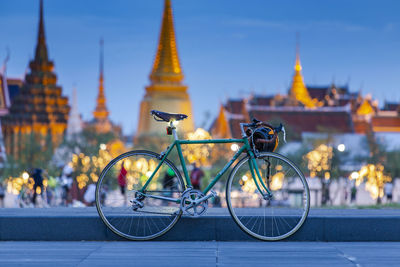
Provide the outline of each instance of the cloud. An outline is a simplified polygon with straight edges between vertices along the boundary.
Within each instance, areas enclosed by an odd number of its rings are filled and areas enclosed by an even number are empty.
[[[289,29],[289,24],[288,24],[284,22],[279,22],[264,20],[260,19],[244,18],[236,18],[238,19],[234,19],[226,21],[226,24],[231,25],[246,27],[265,28],[287,30]]]
[[[396,30],[397,26],[395,23],[390,22],[385,25],[384,26],[383,31],[387,33],[388,33],[392,32]]]
[[[328,30],[339,30],[347,32],[361,32],[369,30],[367,27],[360,25],[347,22],[339,21],[281,21],[273,21],[260,19],[248,18],[233,18],[235,19],[228,20],[223,23],[230,25],[242,27],[255,28],[263,28],[281,30],[288,31],[299,30],[303,31],[319,29]]]

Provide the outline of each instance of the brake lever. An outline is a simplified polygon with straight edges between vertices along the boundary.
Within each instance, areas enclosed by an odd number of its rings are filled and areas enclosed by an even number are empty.
[[[274,131],[278,133],[281,132],[283,132],[283,140],[286,144],[287,143],[286,138],[286,132],[284,127],[282,123],[281,122],[279,126],[274,128]]]

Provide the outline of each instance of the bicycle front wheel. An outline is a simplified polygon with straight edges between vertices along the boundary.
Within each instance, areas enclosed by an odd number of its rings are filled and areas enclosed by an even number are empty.
[[[284,156],[274,153],[267,152],[259,154],[255,160],[262,179],[265,185],[272,193],[272,197],[263,197],[258,188],[251,173],[250,157],[248,156],[239,161],[233,169],[227,182],[226,193],[226,197],[228,208],[234,220],[240,228],[248,234],[261,240],[272,241],[280,240],[288,237],[293,234],[302,226],[309,212],[310,200],[309,189],[304,176],[297,166]],[[265,192],[260,182],[257,180],[260,189]]]
[[[159,154],[148,151],[138,151],[126,152],[113,160],[104,168],[99,178],[96,189],[96,207],[101,218],[108,228],[118,235],[131,240],[149,240],[157,237],[165,233],[173,227],[180,217],[182,213],[179,203],[170,200],[180,198],[184,189],[184,184],[180,173],[171,161],[165,160],[161,165],[150,182],[147,186],[145,192],[145,196],[139,192],[143,187],[156,169],[160,162]]]

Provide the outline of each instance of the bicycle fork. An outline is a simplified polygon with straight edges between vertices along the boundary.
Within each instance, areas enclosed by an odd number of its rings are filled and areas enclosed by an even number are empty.
[[[268,159],[266,161],[267,165],[267,169],[266,178],[267,185],[263,182],[262,176],[255,160],[256,159],[252,157],[249,161],[250,169],[255,183],[258,190],[261,194],[265,200],[270,200],[273,196],[273,195],[269,187],[270,186],[271,166],[271,165]],[[262,187],[265,190],[262,190],[259,184],[260,183]]]

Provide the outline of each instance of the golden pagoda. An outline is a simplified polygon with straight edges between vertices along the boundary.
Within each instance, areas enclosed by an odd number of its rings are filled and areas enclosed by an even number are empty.
[[[315,108],[317,105],[317,101],[312,99],[310,96],[308,91],[304,83],[304,80],[301,72],[302,68],[300,61],[299,49],[297,44],[296,51],[296,60],[294,69],[295,71],[293,78],[292,84],[290,89],[289,96],[290,104],[294,104],[295,102],[299,102],[303,105],[308,108]]]
[[[103,64],[104,66],[103,59],[103,41],[101,38],[100,43],[100,68],[99,83],[97,100],[97,104],[95,109],[93,113],[94,118],[94,122],[93,123],[97,133],[106,133],[111,131],[112,129],[112,125],[108,117],[109,113],[106,106],[106,98],[104,92],[104,75]]]
[[[19,94],[15,97],[9,111],[9,114],[5,116],[3,122],[5,142],[7,153],[12,154],[18,157],[18,153],[24,145],[21,139],[25,134],[35,134],[42,147],[48,146],[49,139],[46,137],[51,137],[53,148],[59,144],[62,140],[67,126],[68,116],[70,108],[68,104],[68,98],[61,95],[62,91],[61,87],[57,85],[57,77],[54,71],[54,63],[49,60],[45,37],[43,13],[43,1],[40,0],[39,25],[37,44],[34,58],[29,64],[30,71],[26,74],[24,83]]]
[[[356,114],[361,116],[365,116],[374,114],[375,112],[375,111],[370,102],[368,99],[364,99],[362,103],[357,109]]]
[[[185,132],[193,131],[194,126],[193,123],[191,103],[187,90],[188,87],[182,84],[184,76],[180,64],[177,51],[173,21],[173,16],[171,2],[170,0],[165,0],[160,37],[156,55],[150,77],[150,85],[146,87],[146,93],[141,103],[138,129],[136,137],[140,139],[152,136],[157,136],[165,133],[165,124],[154,121],[149,112],[154,109],[166,112],[175,113],[183,113],[188,115],[188,118],[180,122],[178,129]]]

